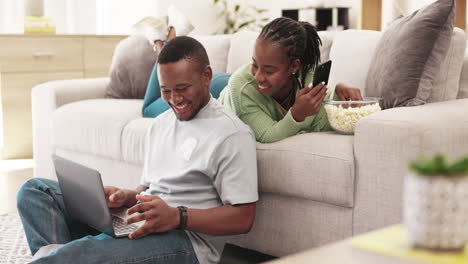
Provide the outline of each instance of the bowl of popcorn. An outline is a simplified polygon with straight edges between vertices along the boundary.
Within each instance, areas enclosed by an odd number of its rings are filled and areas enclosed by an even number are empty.
[[[381,111],[382,98],[370,97],[366,97],[361,101],[343,101],[325,100],[324,103],[329,122],[332,128],[339,133],[344,134],[354,134],[354,132],[356,125],[360,119],[376,112]]]

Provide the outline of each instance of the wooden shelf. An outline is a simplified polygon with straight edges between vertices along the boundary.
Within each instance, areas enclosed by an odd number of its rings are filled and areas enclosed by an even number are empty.
[[[33,87],[41,83],[54,80],[100,77],[107,76],[114,49],[118,42],[127,36],[57,35],[27,34],[21,35],[0,35],[0,42],[2,46],[0,53],[1,78],[0,80],[2,116],[3,121],[0,127],[3,131],[3,147],[0,151],[0,159],[32,158],[32,125],[31,102],[31,91]]]
[[[375,30],[380,31],[382,27],[381,28],[382,14],[382,0],[361,0],[360,28],[368,30]],[[456,17],[455,26],[460,28],[466,31],[466,12],[467,6],[466,4],[467,0],[456,0]]]
[[[360,27],[361,29],[370,30],[375,30],[380,31],[381,29],[382,13],[382,0],[361,0],[361,6]]]

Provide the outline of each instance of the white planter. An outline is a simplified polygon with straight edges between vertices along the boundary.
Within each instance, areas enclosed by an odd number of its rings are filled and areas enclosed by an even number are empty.
[[[450,178],[444,177],[432,177],[410,174],[405,178],[404,199],[404,223],[408,232],[408,240],[413,246],[426,248],[444,250],[462,250],[468,240],[468,176]]]

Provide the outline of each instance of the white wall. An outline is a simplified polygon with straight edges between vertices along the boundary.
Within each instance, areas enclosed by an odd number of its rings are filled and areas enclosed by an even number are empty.
[[[0,0],[0,33],[19,33],[23,32],[24,23],[22,19],[18,19],[23,16],[23,4],[22,0],[11,1],[5,0]]]
[[[130,32],[130,27],[139,20],[146,16],[159,16],[167,14],[167,9],[172,3],[182,12],[186,15],[195,27],[193,34],[212,34],[220,30],[223,26],[224,21],[219,16],[217,7],[213,4],[213,0],[109,0],[87,0],[85,1],[97,2],[97,16],[101,18],[97,23],[98,25],[97,34],[126,34]],[[238,0],[242,4],[250,4],[260,8],[268,9],[267,16],[271,19],[281,16],[281,10],[286,9],[306,7],[310,6],[313,1],[318,2],[323,2],[323,0],[278,0],[274,1],[270,0]],[[350,27],[356,29],[360,5],[360,0],[346,0],[352,3],[352,7],[350,10]],[[80,28],[87,24],[86,23],[80,23]],[[86,31],[83,28],[77,32]],[[87,5],[80,2],[81,6]],[[88,10],[93,8],[89,5]],[[77,0],[66,0],[69,1],[79,1]]]
[[[212,34],[220,29],[223,23],[218,14],[216,6],[213,4],[213,0],[169,0],[184,14],[185,14],[195,27],[193,34],[198,34],[205,35]],[[162,7],[164,6],[160,5]]]
[[[146,16],[159,16],[165,14],[168,6],[173,3],[190,19],[195,26],[194,34],[211,34],[220,30],[224,22],[218,13],[217,7],[213,4],[213,0],[45,0],[45,15],[54,19],[57,33],[62,34],[128,34],[132,25]],[[350,27],[356,29],[360,5],[360,0],[246,0],[235,0],[245,4],[251,4],[269,10],[266,14],[268,18],[273,19],[280,16],[283,9],[307,7],[313,4],[334,1],[344,1],[353,3],[350,12]],[[22,12],[23,0],[0,0],[0,33],[19,33],[23,31]]]
[[[68,24],[67,20],[66,11],[67,10],[66,5],[68,1],[62,0],[45,0],[44,3],[44,14],[46,17],[50,17],[54,20],[56,27],[56,32],[62,34],[67,33],[68,28]]]
[[[210,34],[218,30],[222,26],[223,22],[217,15],[217,12],[212,0],[198,0],[194,1],[180,0],[171,0],[180,10],[186,14],[195,26],[196,28],[194,32],[196,34]],[[243,4],[247,3],[256,6],[256,7],[269,10],[266,15],[271,19],[281,16],[282,10],[285,9],[304,8],[316,4],[323,3],[324,0],[278,0],[274,1],[270,0],[255,0],[245,1],[239,0]],[[350,23],[350,28],[357,28],[360,9],[360,0],[346,0],[346,2],[350,3],[351,7],[349,11]],[[329,5],[331,0],[327,0]]]
[[[126,0],[95,0],[97,4],[97,15],[98,19],[97,23],[98,27],[97,32],[99,34],[129,34],[131,26],[146,16],[153,16],[156,12],[157,0],[132,0],[134,1]]]
[[[385,30],[389,23],[390,23],[394,20],[400,16],[406,16],[426,5],[436,1],[434,0],[383,0],[382,17],[382,29]]]

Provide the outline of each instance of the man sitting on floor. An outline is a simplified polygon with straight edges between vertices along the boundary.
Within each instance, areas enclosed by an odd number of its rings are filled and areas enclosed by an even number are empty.
[[[36,259],[36,263],[218,263],[225,241],[224,235],[247,233],[253,224],[258,196],[255,137],[250,129],[232,113],[210,96],[209,89],[212,73],[206,50],[199,42],[189,37],[177,37],[166,44],[157,59],[162,97],[173,108],[154,119],[146,137],[146,150],[140,186],[133,190],[105,187],[109,208],[125,206],[133,207],[127,213],[143,212],[128,219],[128,223],[146,220],[145,224],[126,238],[114,238],[106,234],[100,234],[91,228],[70,218],[67,213],[58,184],[53,180],[34,178],[24,184],[18,194],[18,208],[31,251],[34,255],[41,247],[53,244],[65,244],[46,256]],[[186,218],[181,215],[186,210]]]

